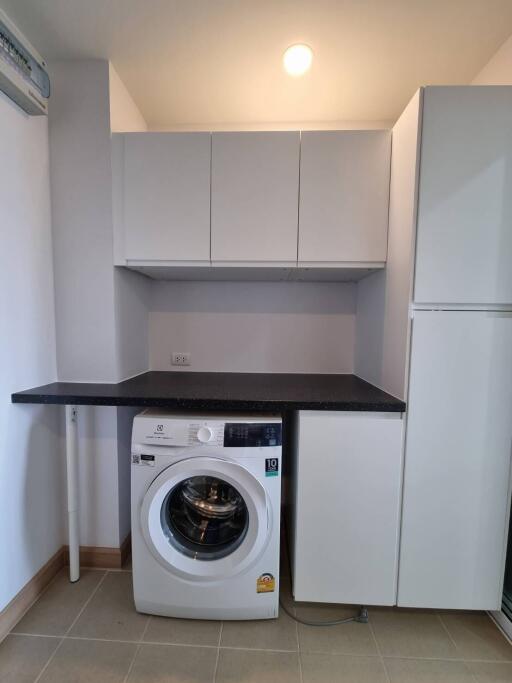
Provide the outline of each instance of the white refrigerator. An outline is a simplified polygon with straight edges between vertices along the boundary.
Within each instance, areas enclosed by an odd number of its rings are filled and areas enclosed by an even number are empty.
[[[399,606],[455,609],[500,610],[510,503],[510,474],[512,450],[512,115],[512,87],[460,88],[428,88],[425,92],[422,136],[410,350],[403,507],[398,595]]]

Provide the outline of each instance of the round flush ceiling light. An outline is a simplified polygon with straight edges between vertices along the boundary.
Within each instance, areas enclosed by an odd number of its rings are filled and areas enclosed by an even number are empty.
[[[311,67],[313,56],[313,51],[308,45],[302,44],[296,44],[289,47],[285,52],[283,58],[283,65],[288,74],[292,76],[301,76]]]

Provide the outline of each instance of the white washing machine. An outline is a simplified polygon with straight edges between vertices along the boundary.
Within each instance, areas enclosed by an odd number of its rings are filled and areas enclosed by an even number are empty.
[[[183,618],[212,619],[262,619],[278,617],[282,424],[279,416],[194,414],[184,415],[146,409],[134,419],[132,445],[132,555],[135,605],[139,612]]]

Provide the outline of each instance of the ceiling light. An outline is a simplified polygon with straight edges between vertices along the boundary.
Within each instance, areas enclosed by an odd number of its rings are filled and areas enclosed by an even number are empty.
[[[296,44],[289,47],[285,52],[283,58],[283,65],[288,74],[292,76],[301,76],[310,68],[313,57],[312,49],[308,45],[302,44]]]

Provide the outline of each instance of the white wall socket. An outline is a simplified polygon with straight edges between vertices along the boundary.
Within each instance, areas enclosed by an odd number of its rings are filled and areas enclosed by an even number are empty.
[[[171,364],[175,366],[190,366],[191,362],[191,354],[188,352],[173,352],[171,356]]]

